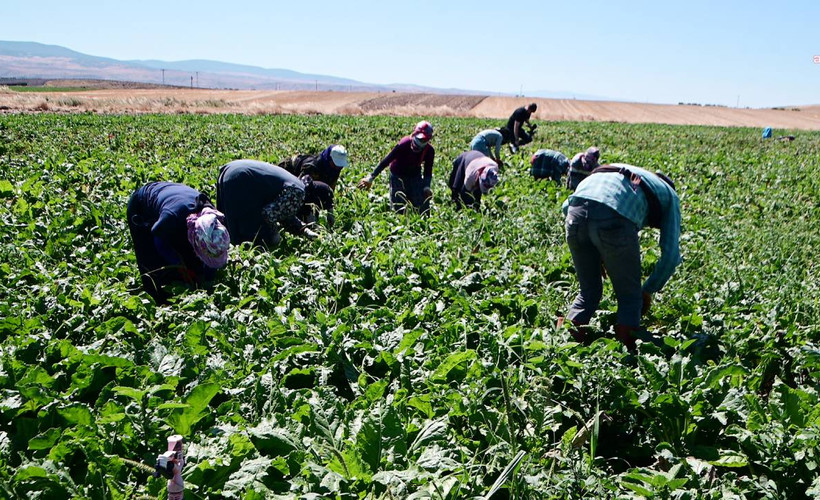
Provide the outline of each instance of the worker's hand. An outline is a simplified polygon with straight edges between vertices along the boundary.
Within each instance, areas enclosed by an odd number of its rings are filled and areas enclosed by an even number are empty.
[[[365,177],[357,184],[357,188],[360,189],[368,190],[370,189],[372,185],[372,181],[369,177]]]
[[[329,211],[326,216],[328,229],[332,229],[334,227],[335,223],[335,216],[333,212]]]
[[[642,305],[641,316],[647,314],[651,307],[652,303],[652,295],[649,293],[644,291],[642,294]]]
[[[309,227],[305,226],[302,231],[301,234],[305,237],[311,240],[315,240],[319,238],[319,234],[310,229]]]
[[[429,187],[425,187],[423,190],[423,194],[425,199],[427,199],[432,198],[433,194],[432,189]]]

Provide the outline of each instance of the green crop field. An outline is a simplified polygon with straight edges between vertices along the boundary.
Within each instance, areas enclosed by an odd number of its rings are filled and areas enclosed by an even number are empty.
[[[130,461],[152,464],[173,432],[186,436],[185,498],[425,499],[662,498],[799,498],[820,496],[820,404],[820,133],[796,132],[793,143],[761,142],[760,130],[601,123],[540,123],[536,140],[522,156],[509,157],[500,186],[484,199],[483,212],[453,210],[445,185],[451,162],[477,131],[497,123],[479,119],[429,118],[436,128],[435,204],[429,218],[390,212],[384,172],[369,193],[352,188],[420,118],[302,116],[114,116],[37,114],[0,117],[0,498],[163,498],[166,480],[153,478]],[[317,152],[330,143],[344,143],[352,157],[337,192],[337,227],[314,242],[286,237],[270,254],[243,246],[233,248],[212,294],[182,290],[170,305],[158,307],[142,291],[125,219],[125,205],[132,190],[153,179],[183,182],[214,196],[218,166],[239,157],[275,161],[298,152]],[[528,177],[529,153],[543,146],[571,155],[590,145],[601,146],[603,162],[625,162],[669,173],[677,182],[683,214],[682,264],[653,305],[645,326],[663,340],[662,346],[643,343],[632,357],[609,334],[587,347],[554,324],[578,290],[559,209],[568,191]],[[612,328],[616,303],[607,283],[602,309],[592,325],[603,332]],[[658,259],[657,232],[642,232],[645,269]]]

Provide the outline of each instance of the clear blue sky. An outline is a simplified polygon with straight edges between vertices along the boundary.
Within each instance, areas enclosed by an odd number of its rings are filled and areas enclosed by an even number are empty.
[[[402,83],[502,92],[568,91],[634,101],[666,103],[688,102],[733,105],[757,107],[820,103],[820,67],[812,58],[820,53],[820,0],[799,0],[778,2],[719,0],[662,1],[546,0],[477,1],[415,0],[411,2],[371,1],[211,1],[186,2],[145,0],[135,2],[42,0],[28,1],[4,1],[0,39],[60,45],[86,54],[122,59],[207,59],[344,77],[372,83]]]

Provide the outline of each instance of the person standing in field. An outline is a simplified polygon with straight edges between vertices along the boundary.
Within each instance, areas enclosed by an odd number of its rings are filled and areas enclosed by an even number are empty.
[[[462,153],[454,160],[448,184],[451,190],[451,198],[458,209],[466,206],[477,210],[480,206],[482,195],[487,193],[498,184],[499,180],[498,164],[491,158],[478,151],[471,150]]]
[[[216,210],[206,195],[186,185],[168,182],[153,182],[140,187],[131,195],[127,208],[127,219],[135,251],[137,263],[144,289],[159,304],[166,303],[170,295],[163,287],[175,283],[182,283],[194,288],[207,287],[213,280],[217,270],[226,264],[230,245],[230,236],[226,227],[223,214]]]
[[[500,156],[501,146],[505,143],[503,135],[498,129],[487,129],[480,132],[474,137],[470,143],[470,150],[478,151],[489,157],[496,163],[499,168],[503,166]]]
[[[343,168],[349,166],[348,154],[345,147],[337,144],[333,144],[324,149],[321,153],[313,155],[300,154],[287,159],[279,163],[279,166],[300,178],[305,175],[309,175],[313,180],[327,184],[334,191]]]
[[[357,186],[361,189],[370,189],[374,180],[385,167],[390,166],[390,199],[392,209],[400,213],[404,213],[408,203],[421,213],[426,213],[429,209],[429,205],[432,194],[431,184],[432,180],[432,172],[435,155],[433,146],[429,143],[433,136],[433,127],[428,121],[421,121],[415,127],[411,135],[402,138],[394,148],[381,161],[375,168],[372,173],[360,181]]]
[[[530,125],[530,119],[532,114],[536,112],[537,108],[537,103],[530,103],[526,108],[522,106],[516,109],[509,118],[507,123],[506,128],[513,153],[517,152],[518,148],[532,142],[533,136],[524,129],[524,124]],[[531,125],[531,130],[535,127]]]
[[[590,147],[584,152],[577,153],[572,159],[569,164],[569,169],[566,186],[570,190],[574,191],[582,180],[589,176],[592,171],[599,166],[600,152],[597,147]]]
[[[566,156],[560,152],[548,149],[539,149],[531,158],[531,174],[535,180],[547,179],[551,179],[560,184],[561,176],[566,173],[569,167],[569,162]]]
[[[261,161],[245,159],[231,162],[221,167],[217,184],[217,206],[225,214],[226,222],[233,243],[249,242],[270,247],[278,245],[281,240],[280,227],[293,234],[313,239],[319,237],[298,216],[306,203],[323,204],[318,199],[314,182],[307,188],[304,182],[283,168]],[[326,193],[330,191],[329,185],[321,189]]]
[[[680,262],[679,240],[681,224],[680,202],[672,181],[661,173],[653,173],[635,166],[624,164],[614,164],[598,168],[578,185],[575,191],[564,204],[566,237],[580,286],[580,292],[571,306],[567,317],[572,323],[570,330],[576,340],[585,341],[586,327],[598,307],[602,296],[602,262],[611,281],[618,303],[615,337],[630,350],[635,350],[635,333],[639,330],[641,317],[648,312],[652,301],[652,295],[662,289]],[[641,261],[639,231],[647,226],[659,228],[661,256],[649,277],[641,284]]]

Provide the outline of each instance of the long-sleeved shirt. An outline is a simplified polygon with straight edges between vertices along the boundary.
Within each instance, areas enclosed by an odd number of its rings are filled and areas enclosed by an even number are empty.
[[[204,265],[197,256],[187,238],[187,216],[200,210],[206,206],[213,206],[206,196],[191,187],[182,184],[167,182],[152,182],[141,187],[134,194],[134,220],[128,222],[149,230],[154,249],[166,264],[184,266],[201,278],[212,279],[214,271]],[[144,256],[137,255],[138,261]],[[149,256],[148,261],[154,261]]]
[[[494,148],[494,158],[500,158],[500,151],[503,141],[503,137],[502,133],[494,129],[488,129],[480,132],[474,137],[470,144],[472,149],[476,149],[473,147],[482,139],[488,148]]]
[[[255,241],[266,221],[263,215],[263,210],[266,206],[279,199],[280,195],[286,192],[300,191],[304,193],[305,187],[303,182],[285,169],[262,161],[244,159],[230,162],[220,169],[217,186],[217,203],[219,210],[225,214],[226,224],[233,244],[238,244],[244,241]],[[296,216],[297,208],[293,214],[278,221],[286,228],[292,231],[303,226]]]
[[[679,244],[681,224],[680,202],[676,192],[658,176],[642,168],[625,164],[611,164],[616,167],[624,167],[641,177],[641,181],[654,193],[658,200],[661,212],[660,223],[660,240],[661,256],[652,272],[643,285],[643,290],[648,293],[654,293],[660,290],[672,275],[681,260]],[[634,223],[640,230],[648,225],[648,215],[649,205],[642,188],[635,188],[625,176],[617,172],[610,173],[597,173],[589,176],[579,183],[576,190],[563,205],[562,210],[566,216],[569,205],[582,200],[591,200],[606,205]]]
[[[434,160],[434,149],[432,145],[428,144],[420,151],[414,151],[411,146],[412,142],[412,136],[405,136],[399,142],[391,151],[375,168],[370,177],[371,180],[378,176],[385,167],[389,165],[391,173],[400,177],[423,177],[424,187],[429,187],[432,179],[432,172]],[[422,163],[424,167],[422,176]]]

